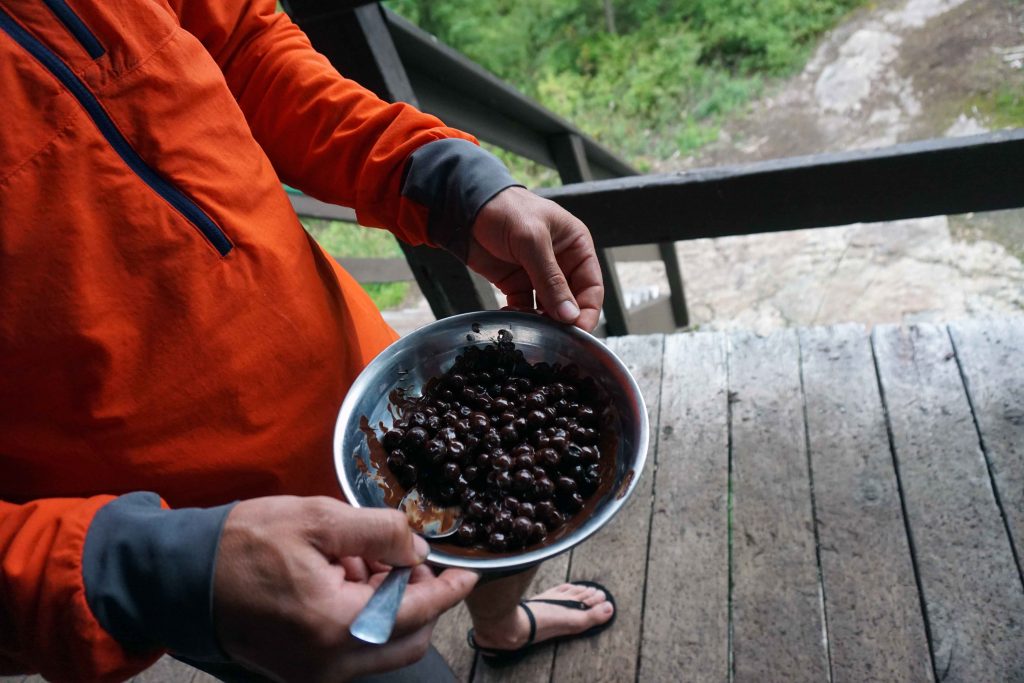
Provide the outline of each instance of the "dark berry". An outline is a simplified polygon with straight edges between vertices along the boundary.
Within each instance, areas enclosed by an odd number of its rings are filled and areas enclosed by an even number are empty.
[[[404,431],[396,429],[390,429],[382,436],[382,445],[389,451],[400,446],[404,436]]]
[[[499,435],[503,444],[510,445],[514,444],[519,439],[519,435],[514,426],[510,425],[505,425],[499,431]]]
[[[459,541],[466,544],[472,543],[475,539],[477,535],[477,529],[475,525],[469,522],[464,521],[460,526],[457,533]]]
[[[549,467],[556,467],[559,463],[561,459],[561,455],[554,449],[549,447],[540,449],[537,453],[537,460],[542,466]]]
[[[527,540],[529,537],[532,525],[531,520],[523,516],[520,516],[513,519],[511,532],[513,536],[522,542]]]
[[[511,529],[513,521],[513,516],[511,512],[507,510],[499,510],[494,516],[495,527],[498,531],[507,532]]]
[[[526,491],[532,489],[535,483],[535,480],[532,472],[526,469],[516,471],[513,477],[513,488],[518,491]]]
[[[488,541],[489,546],[493,551],[502,552],[507,549],[507,540],[505,534],[499,532],[495,532],[490,534]]]
[[[576,417],[579,423],[579,424],[589,426],[596,424],[596,415],[591,407],[586,405],[579,405],[576,409]]]
[[[475,500],[467,505],[466,512],[467,516],[472,519],[482,519],[486,514],[486,508],[484,504],[478,500]]]
[[[516,456],[513,460],[513,469],[531,469],[534,465],[534,456],[529,454],[523,454]]]

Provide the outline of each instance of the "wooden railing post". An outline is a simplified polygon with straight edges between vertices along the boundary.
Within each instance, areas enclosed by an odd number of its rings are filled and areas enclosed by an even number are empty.
[[[605,319],[605,331],[608,336],[617,336],[629,334],[629,319],[620,281],[617,272],[614,256],[609,249],[597,248],[597,255],[605,286],[605,296],[603,304]],[[569,184],[590,181],[594,179],[581,139],[578,135],[567,133],[549,137],[549,144],[562,184]]]
[[[299,26],[306,32],[315,48],[326,56],[341,73],[370,89],[383,99],[393,102],[402,101],[418,106],[417,99],[393,42],[379,4],[371,3],[348,9],[341,3],[338,10],[322,0],[289,0],[285,7]],[[497,308],[497,301],[490,284],[469,269],[454,256],[443,250],[401,244],[412,271],[435,316],[441,318],[463,312]]]
[[[674,242],[662,242],[657,245],[661,258],[665,265],[666,271],[666,277],[669,285],[670,295],[670,303],[674,320],[675,326],[680,328],[689,326],[688,310],[685,296],[684,285],[681,266]]]

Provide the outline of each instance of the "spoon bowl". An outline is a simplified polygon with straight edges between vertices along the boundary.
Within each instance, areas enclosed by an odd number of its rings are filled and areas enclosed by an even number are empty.
[[[434,504],[415,487],[404,496],[399,504],[398,509],[406,514],[409,525],[413,531],[428,539],[440,539],[453,535],[458,529],[464,517],[460,506],[441,507]]]

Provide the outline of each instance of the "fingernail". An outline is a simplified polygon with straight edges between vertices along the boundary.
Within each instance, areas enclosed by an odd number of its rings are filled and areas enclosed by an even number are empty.
[[[414,535],[413,545],[418,558],[421,562],[425,560],[429,553],[429,545],[425,539],[418,535]]]
[[[556,313],[558,319],[564,322],[573,322],[580,316],[580,310],[570,299],[562,302],[557,306]]]

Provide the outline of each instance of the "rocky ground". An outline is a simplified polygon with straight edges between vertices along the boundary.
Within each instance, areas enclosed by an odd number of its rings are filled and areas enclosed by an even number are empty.
[[[830,151],[879,147],[912,140],[983,133],[998,124],[983,105],[998,89],[1024,91],[1024,5],[1018,0],[882,0],[850,17],[826,37],[801,73],[771,88],[767,95],[725,126],[719,140],[694,157],[669,159],[653,171],[660,172]],[[749,328],[764,332],[780,326],[858,321],[867,325],[1024,312],[1024,210],[987,213],[678,243],[693,325],[705,328]],[[655,288],[667,292],[661,263],[619,263],[620,275],[628,292],[635,297]],[[386,315],[403,332],[432,318],[424,302]]]

